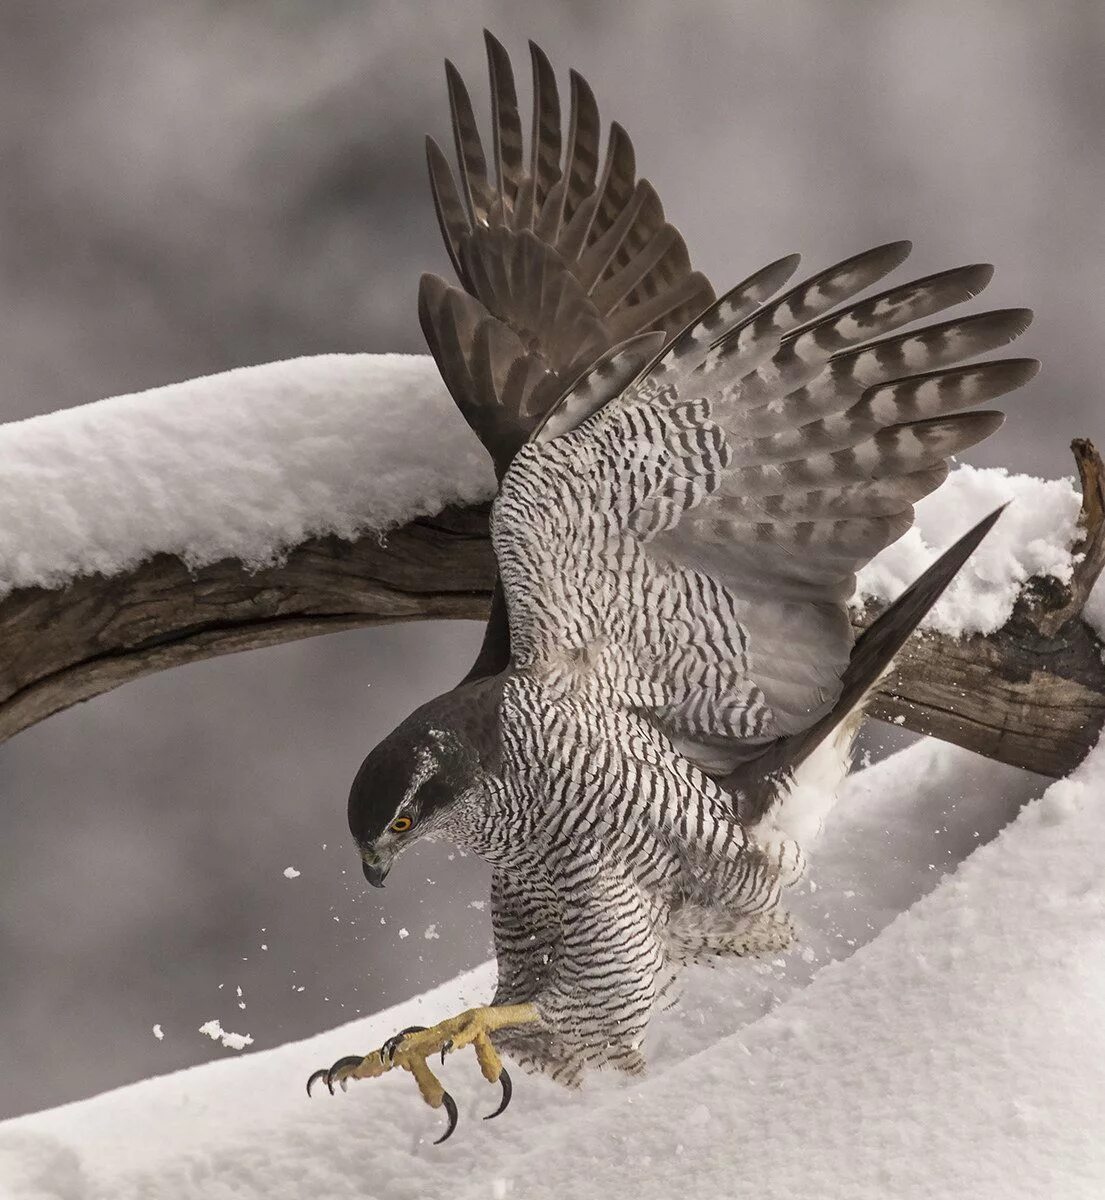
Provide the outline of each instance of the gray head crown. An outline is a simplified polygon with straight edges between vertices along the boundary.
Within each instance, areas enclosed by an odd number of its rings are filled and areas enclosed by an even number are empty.
[[[348,812],[349,828],[361,854],[367,880],[379,887],[396,855],[413,841],[441,827],[458,799],[468,791],[481,774],[481,757],[462,717],[464,707],[456,703],[456,693],[449,693],[415,711],[366,756],[356,776],[349,795]]]

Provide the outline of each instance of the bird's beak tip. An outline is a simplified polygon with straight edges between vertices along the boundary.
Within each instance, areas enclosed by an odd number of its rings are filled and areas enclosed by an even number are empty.
[[[363,865],[363,873],[368,883],[375,888],[384,888],[384,882],[389,870],[389,866],[382,867],[364,860]]]

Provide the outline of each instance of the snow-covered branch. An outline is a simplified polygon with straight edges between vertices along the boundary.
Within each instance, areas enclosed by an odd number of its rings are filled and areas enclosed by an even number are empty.
[[[431,361],[421,357],[350,355],[313,358],[236,371],[0,428],[0,741],[68,706],[139,676],[194,660],[366,624],[424,618],[480,618],[486,613],[494,569],[485,520],[493,479],[482,451],[447,399]],[[1045,774],[1062,775],[1085,756],[1105,721],[1105,671],[1097,639],[1080,615],[1104,556],[1100,465],[1090,446],[1076,450],[1085,495],[1079,532],[1079,496],[1071,483],[962,468],[919,507],[916,528],[876,559],[861,577],[857,626],[866,622],[972,520],[1004,501],[1014,503],[908,648],[872,705],[873,715]]]

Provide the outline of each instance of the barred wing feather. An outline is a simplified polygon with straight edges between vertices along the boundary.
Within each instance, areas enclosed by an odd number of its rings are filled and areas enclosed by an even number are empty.
[[[487,158],[467,88],[454,66],[447,62],[447,82],[459,178],[435,140],[427,139],[427,156],[435,206],[446,246],[463,289],[456,289],[434,275],[423,276],[419,301],[420,322],[445,382],[464,415],[491,454],[500,479],[517,449],[569,385],[609,349],[648,331],[671,335],[713,301],[714,293],[705,277],[691,268],[683,238],[666,220],[660,200],[646,180],[637,180],[634,147],[621,125],[611,124],[605,156],[601,157],[601,123],[593,93],[583,77],[571,72],[568,126],[564,130],[556,77],[544,53],[531,43],[534,107],[529,151],[526,155],[511,61],[499,41],[485,32],[492,94],[491,161]]]
[[[859,567],[911,526],[914,502],[941,484],[949,457],[990,435],[1002,421],[1001,413],[973,408],[1023,384],[1038,369],[1034,360],[1012,359],[956,365],[1015,339],[1031,320],[1027,310],[995,311],[896,334],[899,329],[973,297],[990,281],[991,267],[972,265],[920,279],[858,301],[853,299],[905,260],[909,243],[891,243],[852,257],[762,304],[765,289],[778,288],[797,260],[780,260],[745,281],[681,330],[630,386],[599,410],[567,395],[547,420],[559,436],[527,444],[507,471],[493,513],[493,537],[506,595],[515,665],[556,687],[647,713],[695,759],[722,772],[774,740],[800,733],[827,715],[837,700],[854,641],[846,608]]]

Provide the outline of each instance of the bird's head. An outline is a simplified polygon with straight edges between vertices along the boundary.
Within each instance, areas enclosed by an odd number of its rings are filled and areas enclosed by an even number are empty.
[[[420,838],[436,833],[449,834],[459,806],[480,786],[481,773],[478,753],[464,733],[419,709],[370,752],[359,769],[349,794],[348,824],[361,856],[365,878],[373,885],[380,888],[396,856]]]

